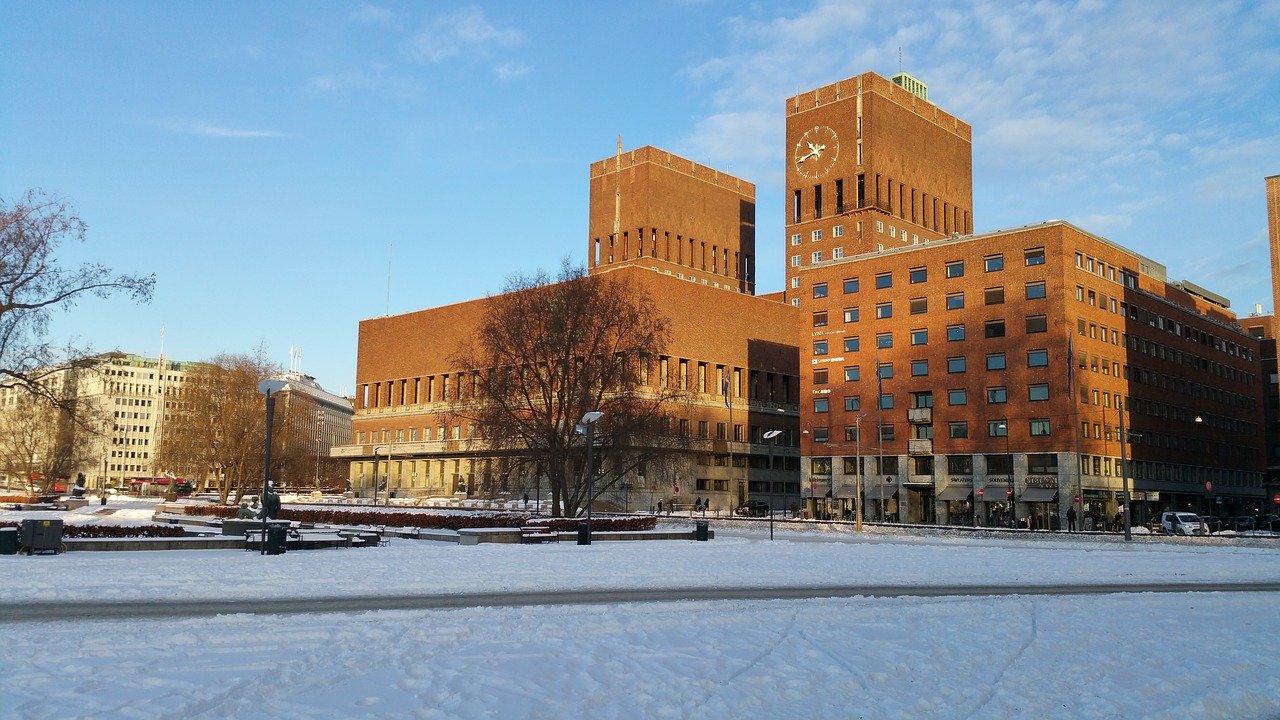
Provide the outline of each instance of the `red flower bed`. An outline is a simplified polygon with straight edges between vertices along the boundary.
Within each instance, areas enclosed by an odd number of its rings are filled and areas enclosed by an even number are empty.
[[[282,508],[278,519],[302,522],[343,525],[374,525],[392,527],[411,527],[455,530],[465,528],[492,527],[520,527],[530,525],[543,525],[558,531],[574,531],[581,519],[573,518],[550,519],[521,514],[443,514],[410,511],[398,512],[377,512],[355,509]],[[623,531],[652,530],[656,525],[656,517],[649,516],[633,518],[593,518],[593,529],[600,531]],[[238,507],[192,505],[185,508],[184,513],[194,515],[210,515],[226,518],[235,516]]]
[[[184,537],[184,530],[180,527],[169,525],[122,526],[110,525],[73,525],[63,524],[63,538],[117,538],[140,537]],[[0,522],[0,527],[20,527],[20,523],[6,522]]]

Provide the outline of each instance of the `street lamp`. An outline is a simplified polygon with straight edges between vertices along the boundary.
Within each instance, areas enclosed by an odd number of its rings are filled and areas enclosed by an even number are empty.
[[[275,400],[273,393],[277,394],[285,388],[288,382],[282,380],[264,379],[258,383],[258,392],[265,394],[266,412],[266,420],[264,450],[264,473],[262,495],[263,504],[262,521],[261,554],[265,556],[267,552],[268,513],[266,509],[267,492],[270,488],[271,454]]]
[[[860,446],[860,423],[866,413],[860,413],[855,419],[855,513],[855,532],[862,532],[863,514],[862,506],[863,502],[862,473]]]
[[[1015,487],[1014,472],[1014,466],[1009,444],[1009,426],[1007,420],[999,420],[996,426],[1002,433],[1005,439],[1006,452],[1005,455],[1007,462],[1009,462],[1008,474],[1008,487],[1006,496],[1008,505],[1010,528],[1016,527],[1017,521],[1014,500]]]
[[[1123,507],[1124,537],[1125,541],[1132,541],[1130,515],[1130,492],[1129,488],[1126,449],[1127,440],[1125,430],[1124,419],[1123,400],[1116,399],[1116,406],[1119,419],[1121,473],[1123,496]]]
[[[593,461],[594,429],[597,422],[603,417],[603,413],[599,411],[588,411],[580,420],[576,429],[586,435],[586,463],[587,485],[586,512],[586,532],[585,543],[581,538],[579,544],[591,544],[592,505],[594,498],[594,474]]]
[[[317,425],[316,436],[316,449],[315,482],[316,489],[319,490],[319,470],[322,439],[324,412],[318,409],[316,412]]]

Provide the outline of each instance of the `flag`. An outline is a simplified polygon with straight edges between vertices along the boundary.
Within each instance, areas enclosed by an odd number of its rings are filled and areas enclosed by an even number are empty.
[[[722,393],[724,397],[724,401],[727,408],[730,406],[729,389],[729,381],[726,376],[722,381]]]
[[[1073,379],[1075,363],[1073,347],[1073,338],[1069,336],[1068,345],[1068,361],[1067,374],[1068,388],[1074,400],[1075,392],[1073,384]]]

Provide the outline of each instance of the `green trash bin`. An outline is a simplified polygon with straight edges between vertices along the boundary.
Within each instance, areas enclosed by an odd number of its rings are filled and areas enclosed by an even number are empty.
[[[708,541],[709,529],[709,521],[696,521],[695,526],[695,541]]]
[[[19,529],[16,527],[5,527],[0,529],[0,555],[17,555],[20,546],[19,539]]]
[[[288,526],[284,524],[276,524],[274,523],[267,526],[266,541],[266,554],[271,555],[285,554],[287,547],[287,538]]]

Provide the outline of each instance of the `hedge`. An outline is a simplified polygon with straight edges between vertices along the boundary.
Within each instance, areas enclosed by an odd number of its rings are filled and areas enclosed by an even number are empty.
[[[132,526],[110,525],[75,525],[63,524],[63,538],[116,538],[139,537],[181,537],[185,535],[185,531],[181,527],[169,525],[154,525]],[[15,527],[20,528],[20,523],[8,522],[0,522],[0,527]]]
[[[553,518],[507,513],[490,515],[442,514],[423,512],[378,512],[350,509],[307,509],[281,508],[279,519],[310,523],[342,525],[367,525],[456,530],[461,528],[544,526],[559,531],[575,531],[580,518]],[[652,530],[656,525],[656,518],[652,516],[627,518],[593,518],[593,529],[600,531],[625,531]],[[238,507],[190,505],[183,511],[190,515],[210,515],[226,518],[235,517]]]

